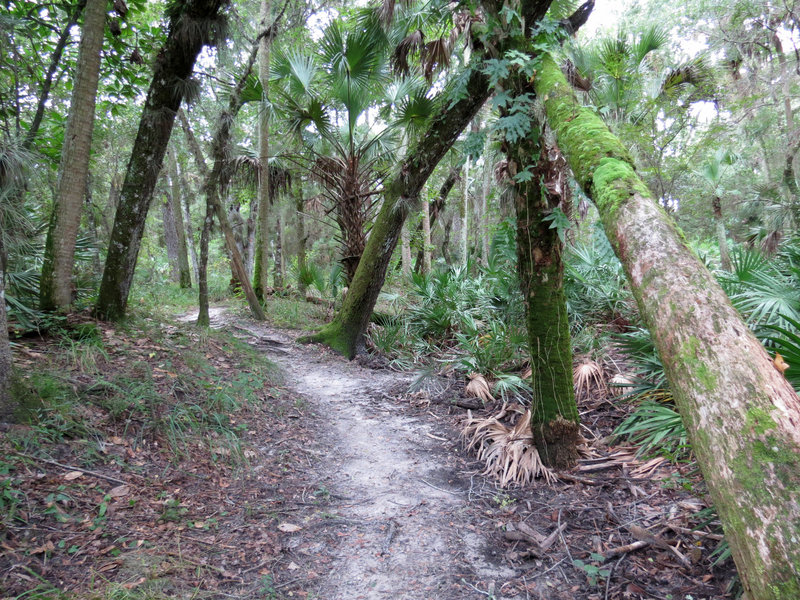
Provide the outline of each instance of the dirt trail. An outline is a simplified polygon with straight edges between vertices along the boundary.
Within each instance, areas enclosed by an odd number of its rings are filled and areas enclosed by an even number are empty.
[[[333,552],[332,569],[319,579],[316,597],[327,600],[379,599],[440,600],[479,598],[507,598],[495,591],[515,570],[489,561],[486,541],[469,519],[471,478],[453,469],[453,433],[433,415],[403,415],[391,399],[392,391],[406,388],[411,379],[401,374],[366,369],[312,346],[296,345],[291,334],[259,323],[238,321],[233,325],[232,318],[219,309],[212,312],[212,327],[231,327],[283,368],[286,388],[304,397],[317,417],[316,430],[322,450],[313,465],[331,499],[326,510],[335,509],[335,518],[340,525],[338,546]],[[300,552],[310,544],[297,541]]]

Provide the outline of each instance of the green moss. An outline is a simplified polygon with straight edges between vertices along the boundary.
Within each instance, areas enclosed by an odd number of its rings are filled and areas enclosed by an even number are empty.
[[[587,190],[591,185],[595,170],[604,158],[613,158],[633,165],[633,159],[628,151],[608,128],[599,116],[586,107],[580,106],[562,72],[551,56],[545,56],[542,61],[542,66],[534,83],[537,94],[544,100],[548,121],[556,132],[559,143],[579,183]]]
[[[334,320],[315,334],[303,336],[296,340],[300,343],[320,343],[325,345],[349,359],[355,358],[355,345],[351,339],[352,336],[348,336],[344,328],[339,321]]]
[[[685,372],[690,374],[699,381],[705,391],[712,392],[716,390],[718,384],[717,379],[714,373],[702,358],[698,356],[698,352],[700,345],[700,340],[694,336],[690,336],[683,345],[683,347],[676,357],[676,362],[679,368]]]
[[[769,414],[761,408],[756,407],[748,409],[746,416],[746,426],[759,435],[763,435],[768,431],[777,427],[775,423]]]
[[[593,173],[592,196],[600,211],[604,214],[604,218],[614,219],[616,213],[623,203],[637,193],[644,197],[650,197],[650,192],[635,172],[631,165],[616,158],[602,158]]]

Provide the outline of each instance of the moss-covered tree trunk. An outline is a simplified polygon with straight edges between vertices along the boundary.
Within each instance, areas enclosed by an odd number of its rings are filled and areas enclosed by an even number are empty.
[[[562,257],[563,245],[558,232],[546,218],[555,210],[566,210],[570,201],[566,162],[555,144],[550,144],[542,137],[537,144],[535,132],[513,144],[503,144],[510,163],[514,163],[519,171],[530,164],[533,175],[529,180],[513,184],[517,226],[517,244],[519,276],[524,299],[531,361],[533,398],[531,423],[535,445],[544,465],[555,468],[569,468],[578,461],[577,447],[580,441],[579,418],[574,392],[572,373],[572,352],[565,292],[563,284],[564,268]]]
[[[202,47],[210,43],[218,29],[225,0],[185,0],[168,6],[169,28],[166,40],[156,60],[152,79],[129,161],[111,236],[102,280],[95,310],[99,317],[111,320],[122,318],[125,312],[147,215],[175,119],[193,70],[195,61]]]
[[[97,92],[106,14],[107,0],[88,0],[86,7],[69,116],[65,129],[55,198],[46,239],[45,251],[40,281],[40,308],[44,310],[67,310],[72,302],[72,279],[75,249],[87,186]]]
[[[178,240],[175,221],[175,216],[172,207],[172,200],[170,192],[165,189],[163,200],[161,206],[161,211],[164,239],[170,271],[170,279],[175,283],[180,282],[180,274],[178,254]]]
[[[626,271],[640,311],[660,353],[679,412],[683,418],[746,591],[751,600],[800,599],[800,398],[773,365],[769,355],[753,336],[712,275],[688,247],[677,226],[653,198],[636,173],[629,153],[591,110],[581,107],[556,63],[547,57],[535,80],[536,92],[544,101],[547,118],[576,177],[598,207],[605,230]]]

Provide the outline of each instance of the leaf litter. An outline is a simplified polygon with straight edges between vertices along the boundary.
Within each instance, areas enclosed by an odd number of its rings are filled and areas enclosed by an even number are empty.
[[[155,341],[101,325],[107,358],[100,358],[97,373],[69,370],[68,381],[90,397],[96,380],[130,368],[150,373],[160,398],[152,413],[162,426],[151,429],[131,412],[121,418],[89,402],[82,418],[91,424],[95,450],[87,453],[87,438],[65,436],[34,448],[20,446],[37,432],[19,425],[0,439],[8,473],[2,479],[5,514],[0,532],[0,590],[8,599],[50,587],[76,598],[104,598],[116,588],[150,598],[272,598],[452,600],[486,598],[508,599],[703,598],[733,597],[729,587],[735,574],[730,560],[713,566],[720,531],[699,517],[706,511],[703,483],[691,466],[637,458],[635,448],[602,445],[625,412],[610,402],[584,397],[581,410],[595,435],[591,457],[553,484],[507,477],[504,485],[483,473],[486,467],[462,449],[458,431],[466,415],[458,385],[442,384],[443,393],[425,398],[408,390],[411,377],[349,363],[317,347],[297,347],[291,334],[215,309],[215,326],[234,324],[242,338],[282,366],[284,383],[272,382],[240,410],[227,415],[239,434],[241,449],[220,439],[193,441],[179,457],[170,454],[165,423],[181,403],[192,404],[192,387],[185,373],[199,371],[179,358],[189,343],[206,347],[207,368],[223,380],[254,373],[251,359],[219,337],[193,338],[191,325],[167,324],[165,337]],[[53,340],[24,340],[16,363],[59,360]],[[524,422],[524,410],[502,410],[486,397],[483,414],[469,418],[493,418],[509,432]]]

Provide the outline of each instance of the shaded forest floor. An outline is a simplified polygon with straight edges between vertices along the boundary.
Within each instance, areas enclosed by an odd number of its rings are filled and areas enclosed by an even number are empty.
[[[632,449],[606,446],[604,440],[625,415],[624,409],[600,396],[583,398],[580,411],[594,454],[559,482],[503,490],[480,474],[482,467],[463,449],[459,431],[466,414],[462,380],[443,376],[431,378],[421,391],[409,392],[413,376],[373,367],[382,361],[348,362],[320,347],[294,345],[295,332],[251,321],[229,309],[216,308],[211,332],[199,332],[189,321],[134,320],[120,328],[79,317],[59,337],[19,339],[14,358],[23,378],[16,392],[24,399],[27,424],[13,426],[0,437],[0,598],[107,598],[136,600],[169,598],[312,599],[479,599],[726,598],[734,573],[730,560],[712,568],[712,554],[719,543],[718,530],[703,523],[702,481],[690,467],[634,459]],[[475,413],[495,414],[500,406],[490,406]]]

